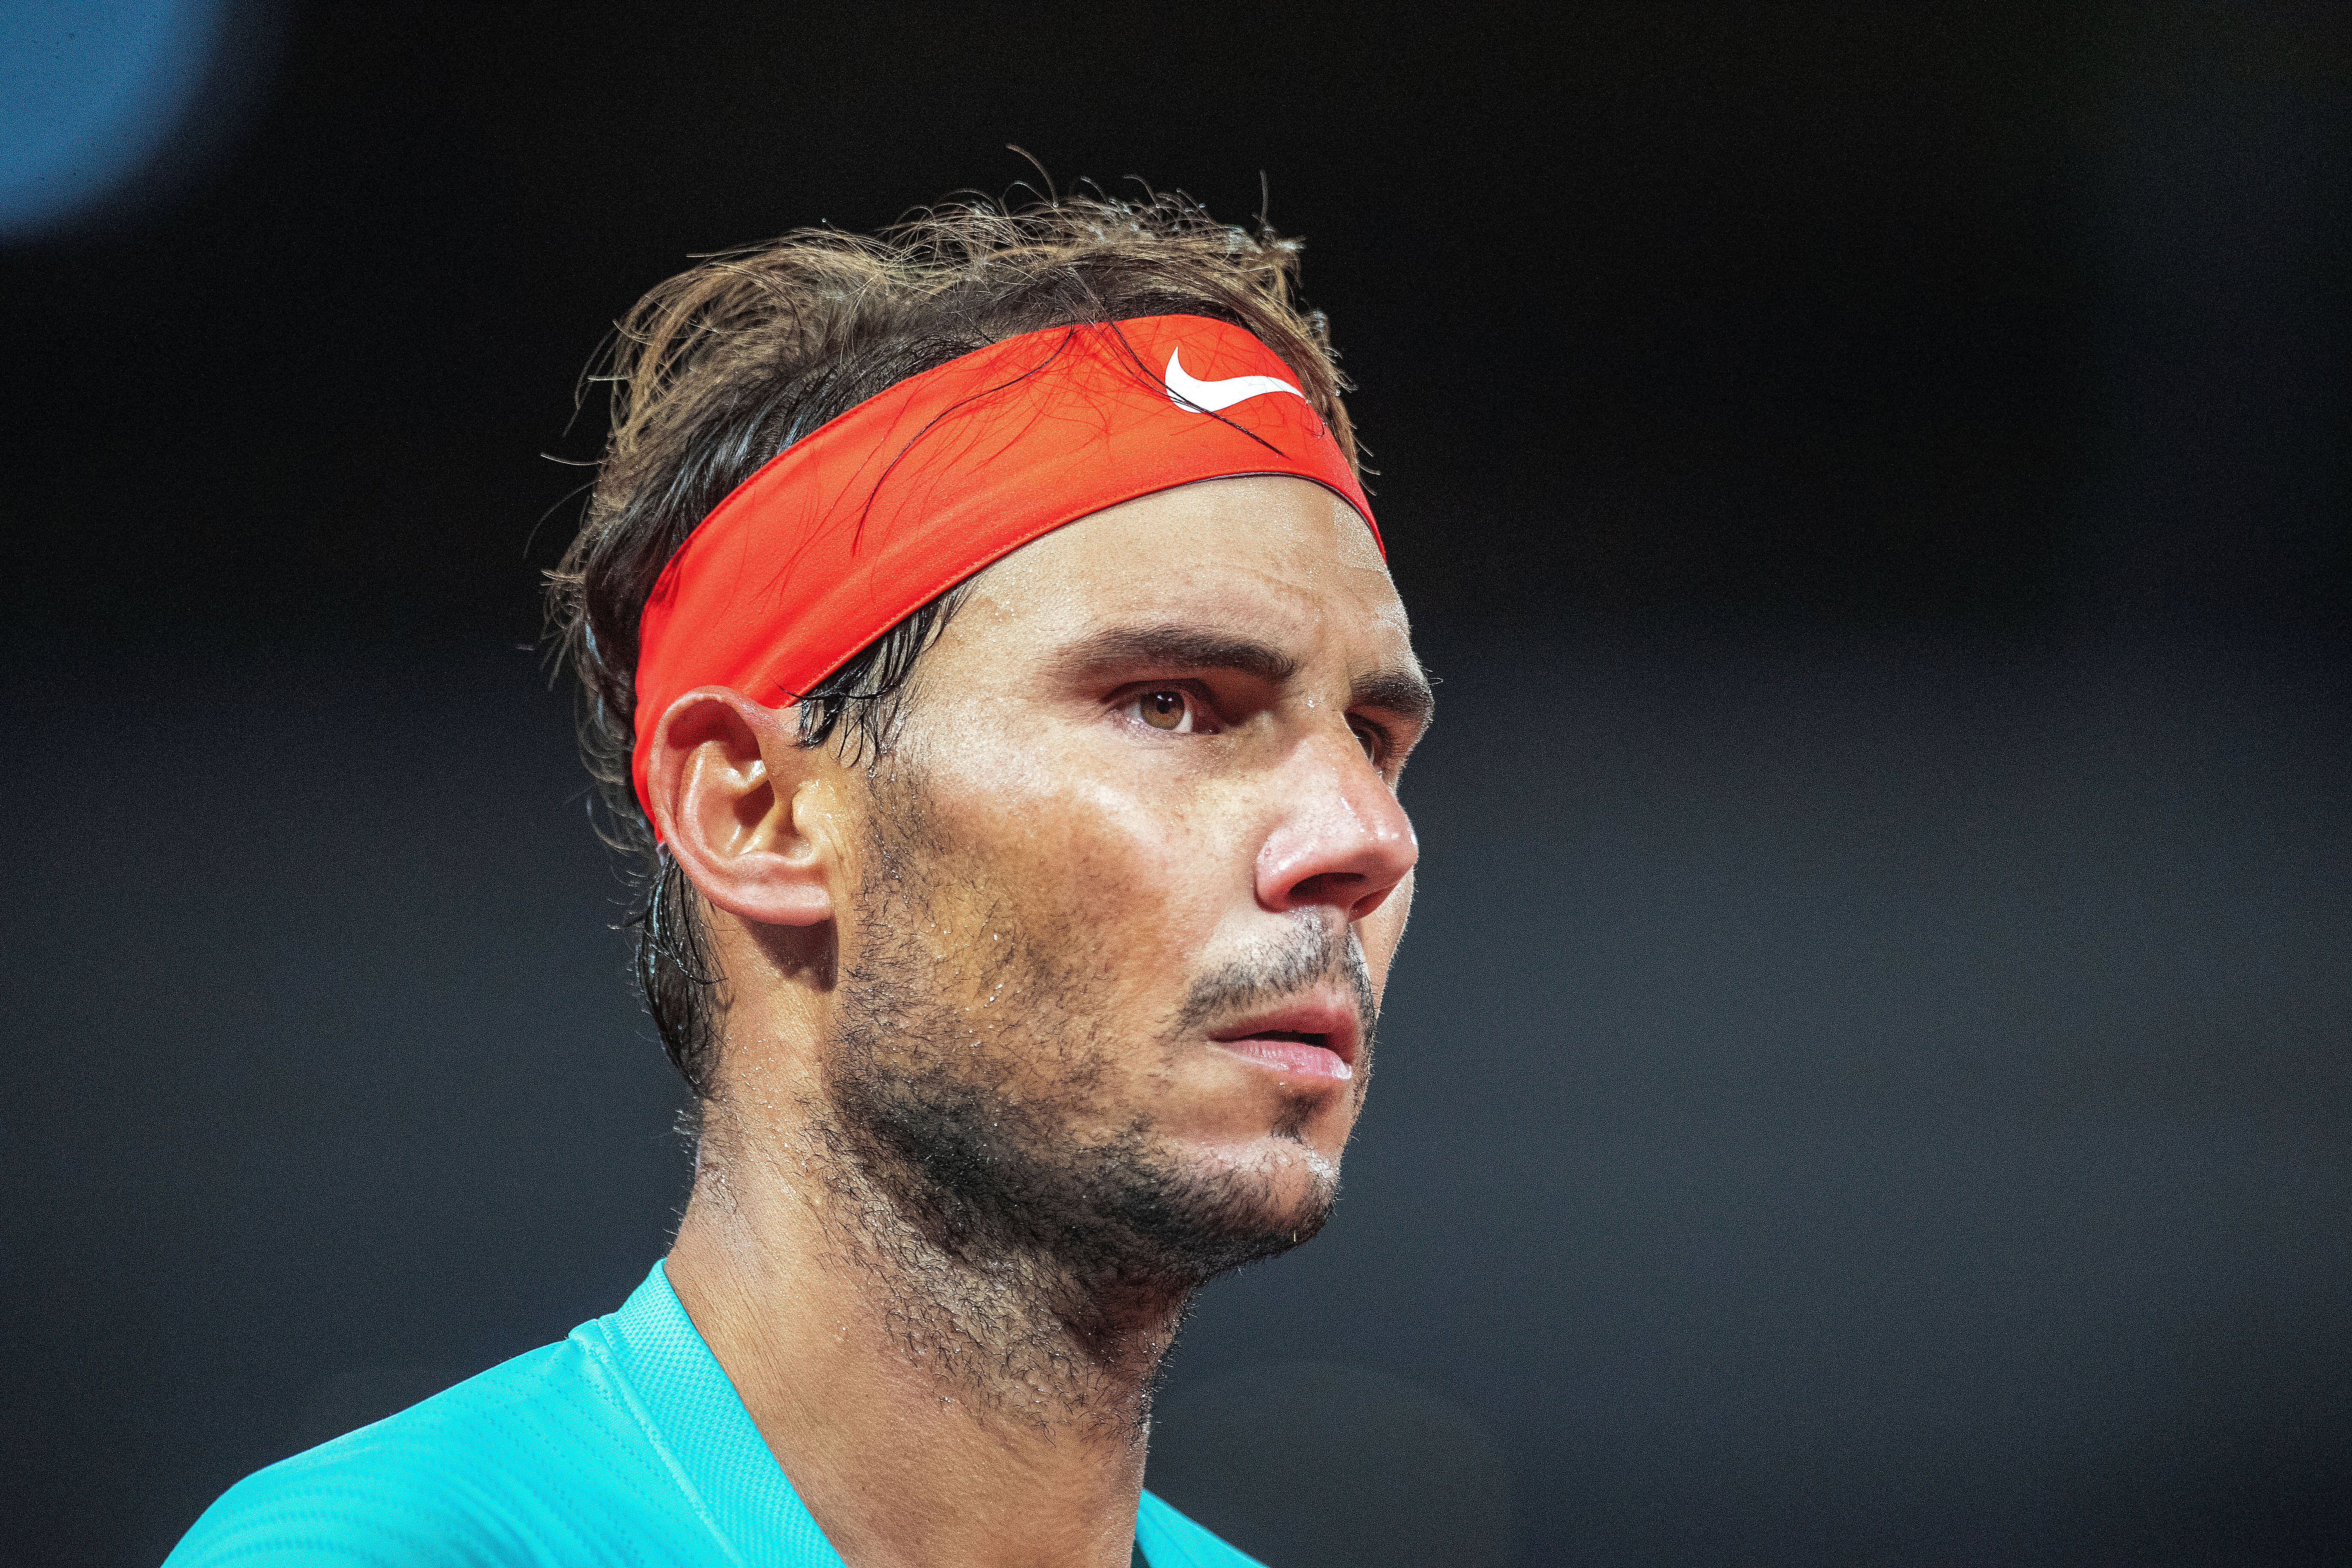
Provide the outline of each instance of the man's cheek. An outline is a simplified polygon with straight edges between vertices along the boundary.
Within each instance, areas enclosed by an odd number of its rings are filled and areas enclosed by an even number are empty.
[[[1408,872],[1379,909],[1358,923],[1359,940],[1362,946],[1376,1005],[1381,998],[1395,953],[1401,944],[1408,921],[1417,872]]]

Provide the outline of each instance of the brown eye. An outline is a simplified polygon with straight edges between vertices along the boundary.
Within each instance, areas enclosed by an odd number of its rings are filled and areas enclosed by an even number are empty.
[[[1173,691],[1157,691],[1143,695],[1139,703],[1140,714],[1146,722],[1156,728],[1171,731],[1177,730],[1187,715],[1187,703],[1183,693]]]

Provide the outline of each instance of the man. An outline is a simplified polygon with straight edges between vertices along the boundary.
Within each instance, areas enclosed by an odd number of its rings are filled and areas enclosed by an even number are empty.
[[[638,973],[700,1116],[695,1186],[675,1247],[620,1310],[405,1412],[248,1478],[200,1520],[172,1563],[638,1563],[1196,1566],[1248,1561],[1141,1490],[1152,1383],[1193,1293],[1207,1279],[1307,1240],[1324,1223],[1369,1076],[1377,1003],[1405,921],[1416,845],[1394,788],[1431,707],[1363,493],[1323,322],[1292,306],[1295,247],[1215,226],[1190,205],[1082,200],[1013,214],[952,208],[872,241],[817,230],[712,262],[655,290],[623,327],[613,433],[586,522],[554,584],[559,625],[585,690],[583,746],[646,877]]]

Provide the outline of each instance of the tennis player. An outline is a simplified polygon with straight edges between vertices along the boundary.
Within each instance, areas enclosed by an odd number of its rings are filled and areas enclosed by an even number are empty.
[[[614,427],[584,524],[552,586],[562,645],[583,686],[583,748],[645,879],[637,966],[652,1013],[698,1106],[696,1184],[675,1245],[618,1310],[397,1415],[250,1476],[208,1510],[169,1560],[173,1568],[470,1564],[1205,1568],[1250,1561],[1142,1489],[1152,1385],[1202,1282],[1310,1238],[1325,1222],[1371,1067],[1374,1017],[1406,917],[1417,847],[1395,785],[1432,707],[1364,491],[1324,321],[1294,305],[1295,245],[1214,224],[1188,202],[1091,200],[938,210],[875,239],[816,230],[711,261],[655,289],[624,324],[614,369]],[[1316,1454],[1268,1485],[1316,1486]]]

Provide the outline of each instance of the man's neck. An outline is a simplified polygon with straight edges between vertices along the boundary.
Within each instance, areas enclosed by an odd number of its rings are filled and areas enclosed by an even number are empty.
[[[691,1202],[666,1269],[669,1279],[805,1505],[852,1568],[926,1568],[940,1563],[1121,1568],[1129,1562],[1152,1383],[1182,1315],[1189,1291],[1085,1291],[1046,1259],[1004,1257],[976,1265],[924,1238],[839,1147],[814,1128],[751,1130],[715,1105]]]

